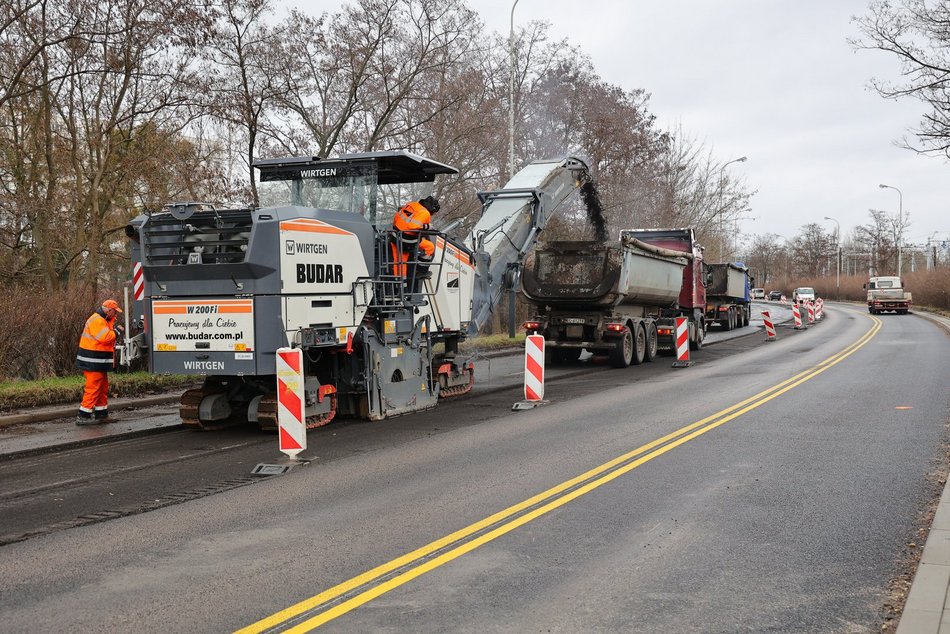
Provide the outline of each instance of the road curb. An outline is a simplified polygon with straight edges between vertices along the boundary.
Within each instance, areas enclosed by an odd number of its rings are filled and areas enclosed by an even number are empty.
[[[945,605],[947,596],[950,591],[950,480],[944,486],[907,598],[898,623],[897,634],[936,634],[946,630],[943,626],[943,621],[950,612]],[[940,315],[923,311],[912,311],[912,313],[943,328],[946,334],[950,337],[950,320]]]

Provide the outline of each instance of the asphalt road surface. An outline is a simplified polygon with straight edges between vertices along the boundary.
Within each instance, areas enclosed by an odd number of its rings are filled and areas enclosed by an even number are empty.
[[[0,549],[0,606],[4,631],[188,632],[267,631],[375,631],[878,632],[888,589],[936,485],[928,476],[944,462],[950,379],[950,336],[918,316],[870,316],[856,307],[829,307],[827,320],[802,333],[782,326],[777,343],[756,335],[729,339],[698,352],[693,368],[671,369],[668,358],[620,371],[590,362],[551,371],[544,408],[512,413],[518,358],[492,361],[493,385],[427,412],[376,423],[335,423],[309,435],[311,464],[274,478],[249,479],[251,466],[274,457],[274,439],[241,429],[211,435],[180,431],[0,461],[0,535],[11,537]]]

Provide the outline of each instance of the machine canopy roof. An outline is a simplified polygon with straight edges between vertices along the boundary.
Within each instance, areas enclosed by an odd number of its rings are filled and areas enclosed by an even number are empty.
[[[344,154],[334,158],[306,157],[295,157],[259,159],[253,163],[260,171],[262,181],[290,180],[312,178],[336,177],[376,173],[378,184],[383,185],[422,182],[432,182],[437,174],[457,174],[459,170],[448,165],[405,151],[384,151]]]

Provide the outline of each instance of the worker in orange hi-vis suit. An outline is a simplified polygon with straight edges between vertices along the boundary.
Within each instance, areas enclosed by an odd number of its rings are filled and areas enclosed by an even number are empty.
[[[76,367],[83,371],[85,379],[84,393],[76,424],[81,425],[95,424],[109,422],[107,401],[108,389],[108,372],[114,368],[114,350],[117,336],[122,334],[122,328],[115,324],[117,314],[122,312],[117,301],[108,298],[87,320],[80,339]]]
[[[393,259],[393,274],[416,280],[424,278],[428,270],[428,265],[434,259],[435,245],[429,240],[420,236],[420,231],[428,229],[432,214],[437,213],[440,209],[440,204],[435,197],[429,196],[420,200],[407,203],[394,215],[393,228],[400,233],[401,240],[392,242],[390,246]],[[411,270],[411,265],[407,264],[411,260],[417,260],[418,264],[415,271]]]

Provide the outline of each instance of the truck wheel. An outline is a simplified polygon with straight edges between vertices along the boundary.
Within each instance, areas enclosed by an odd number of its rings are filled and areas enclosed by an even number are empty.
[[[635,337],[632,362],[633,365],[639,365],[643,363],[646,355],[647,341],[647,337],[643,323],[634,325],[635,331]]]
[[[735,316],[733,311],[731,308],[727,311],[724,329],[727,331],[733,330],[735,325]]]
[[[614,346],[609,352],[609,361],[611,365],[616,368],[623,368],[627,367],[631,364],[634,352],[634,337],[628,326],[625,326],[621,336],[616,339]]]
[[[702,350],[706,329],[706,324],[704,320],[700,319],[694,321],[695,327],[695,334],[694,338],[690,340],[689,345],[691,350]]]
[[[658,341],[658,335],[655,323],[651,322],[646,325],[646,346],[644,358],[645,361],[652,362],[657,355]]]

